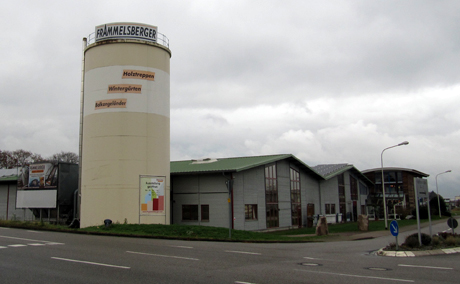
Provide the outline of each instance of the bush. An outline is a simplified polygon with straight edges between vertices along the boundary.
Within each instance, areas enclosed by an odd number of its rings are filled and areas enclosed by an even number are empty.
[[[445,243],[450,246],[455,246],[457,243],[457,238],[456,238],[452,235],[450,236],[449,236],[445,239]]]
[[[432,236],[431,244],[435,246],[440,245],[442,243],[442,239],[438,236],[434,236],[433,238]]]
[[[449,212],[445,211],[447,212],[442,212],[442,214],[443,216],[452,217],[452,216],[451,212]]]
[[[420,206],[419,209],[419,213],[420,219],[428,219],[428,210],[427,206]],[[412,215],[417,216],[416,213],[416,209],[413,209],[412,211]]]
[[[412,248],[420,246],[418,238],[418,233],[417,233],[407,236],[403,245],[405,245]],[[431,244],[431,238],[429,235],[422,233],[421,235],[421,239],[422,245],[427,246]]]

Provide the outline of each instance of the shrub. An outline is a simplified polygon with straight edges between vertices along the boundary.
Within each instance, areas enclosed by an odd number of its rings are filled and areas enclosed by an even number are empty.
[[[442,241],[442,239],[438,236],[434,236],[433,238],[432,236],[431,244],[435,246],[440,245]]]
[[[419,209],[419,215],[420,219],[428,219],[428,210],[427,206],[420,206]],[[412,215],[417,216],[416,213],[416,209],[413,209],[412,211]]]
[[[418,238],[418,232],[407,237],[406,237],[404,245],[405,245],[412,248],[420,246]],[[426,246],[430,245],[431,241],[431,237],[429,235],[422,233],[421,235],[421,239],[422,245]]]
[[[455,246],[457,243],[457,238],[455,238],[455,237],[451,235],[452,236],[448,236],[445,240],[445,243],[450,246]]]

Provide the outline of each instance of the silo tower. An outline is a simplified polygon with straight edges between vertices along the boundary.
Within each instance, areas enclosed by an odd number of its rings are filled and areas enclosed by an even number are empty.
[[[80,217],[81,227],[100,225],[106,218],[119,223],[170,224],[170,61],[171,53],[168,39],[163,35],[158,33],[158,27],[144,24],[123,22],[105,24],[96,27],[94,35],[84,40],[83,59],[80,138],[80,191],[81,205]]]

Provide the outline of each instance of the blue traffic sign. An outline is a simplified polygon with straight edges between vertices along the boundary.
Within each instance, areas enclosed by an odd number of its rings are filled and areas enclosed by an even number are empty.
[[[390,230],[392,235],[396,237],[397,235],[398,237],[399,232],[399,228],[398,224],[396,220],[393,220],[390,224]]]

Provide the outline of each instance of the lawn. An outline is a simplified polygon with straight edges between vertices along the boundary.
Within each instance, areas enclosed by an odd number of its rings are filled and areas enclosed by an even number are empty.
[[[108,227],[102,225],[79,229],[71,229],[66,226],[49,224],[41,222],[32,222],[10,221],[0,220],[0,226],[7,227],[23,228],[35,230],[45,230],[67,232],[86,234],[96,234],[158,238],[197,240],[232,241],[249,242],[316,242],[327,241],[328,237],[347,232],[358,232],[358,226],[356,222],[331,225],[328,226],[329,232],[329,236],[315,236],[315,228],[304,228],[288,230],[265,232],[258,232],[235,230],[231,230],[231,240],[229,237],[229,230],[225,228],[202,226],[180,225],[156,225],[134,224],[113,224]],[[384,229],[384,221],[369,221],[369,231],[376,231]],[[397,224],[401,227],[418,224],[416,220],[399,220]],[[433,217],[433,220],[439,220],[439,217]],[[421,220],[426,222],[429,220]]]

